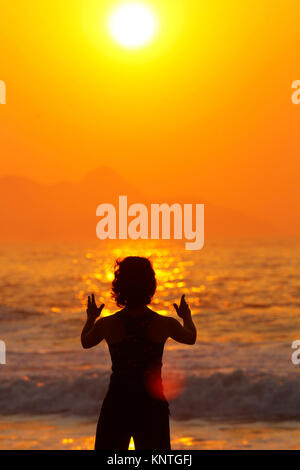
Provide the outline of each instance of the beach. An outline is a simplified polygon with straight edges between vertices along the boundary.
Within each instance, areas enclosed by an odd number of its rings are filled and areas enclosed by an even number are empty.
[[[107,390],[110,371],[110,361],[107,348],[104,343],[91,350],[83,350],[80,343],[80,334],[84,322],[86,298],[93,291],[98,301],[105,303],[104,315],[111,314],[117,310],[110,297],[110,285],[113,278],[113,263],[116,258],[134,254],[151,257],[158,278],[158,288],[151,307],[163,315],[176,316],[171,305],[185,292],[198,330],[197,345],[187,346],[168,341],[165,348],[163,375],[166,393],[170,401],[172,449],[296,449],[300,436],[299,370],[291,361],[291,343],[300,337],[299,299],[300,287],[298,278],[300,259],[300,241],[295,239],[269,240],[211,241],[202,250],[192,253],[184,250],[181,244],[167,242],[100,242],[20,244],[2,244],[0,254],[1,275],[0,338],[6,345],[6,364],[0,365],[0,449],[92,449],[94,444],[94,435],[101,402]]]
[[[227,450],[238,449],[242,450],[259,449],[299,449],[300,433],[299,422],[287,421],[271,423],[227,423],[199,420],[191,420],[187,422],[171,421],[171,430],[172,436],[171,443],[172,449],[183,450]],[[17,450],[93,450],[94,444],[95,423],[89,420],[67,417],[45,415],[47,416],[30,418],[22,416],[17,416],[2,418],[0,426],[1,434],[0,449]],[[131,442],[129,449],[134,451],[134,446]]]

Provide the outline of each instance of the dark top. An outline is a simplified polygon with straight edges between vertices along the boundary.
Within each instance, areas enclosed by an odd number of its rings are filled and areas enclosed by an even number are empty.
[[[147,335],[148,328],[155,315],[154,313],[141,314],[141,316],[132,316],[123,311],[119,317],[125,329],[125,338],[120,342],[108,345],[112,362],[112,372],[110,382],[110,390],[122,393],[128,391],[135,394],[145,393],[151,397],[161,400],[165,400],[163,393],[161,374],[162,358],[164,346],[164,342],[155,342],[150,340]]]

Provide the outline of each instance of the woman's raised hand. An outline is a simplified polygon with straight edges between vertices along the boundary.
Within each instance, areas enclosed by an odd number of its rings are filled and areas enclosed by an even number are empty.
[[[92,296],[88,296],[87,309],[87,315],[89,319],[96,320],[100,315],[104,307],[104,304],[103,304],[99,307],[97,307],[94,294],[90,295]]]
[[[178,306],[175,302],[173,305],[179,317],[184,318],[192,314],[188,304],[185,299],[185,295],[183,294],[181,298],[180,305]]]

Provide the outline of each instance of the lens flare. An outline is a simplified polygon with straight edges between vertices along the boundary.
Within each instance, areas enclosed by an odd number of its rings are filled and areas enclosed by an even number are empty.
[[[162,383],[160,374],[159,370],[157,370],[147,376],[145,385],[149,394],[156,399],[161,400],[167,399],[168,401],[173,400],[182,394],[185,388],[186,382],[185,375],[181,372],[173,370],[165,369],[163,376],[163,383]]]

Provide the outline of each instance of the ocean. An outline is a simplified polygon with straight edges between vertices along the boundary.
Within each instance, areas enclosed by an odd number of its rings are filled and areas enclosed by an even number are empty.
[[[151,256],[157,277],[158,288],[151,307],[163,315],[176,316],[172,306],[185,292],[198,332],[197,342],[194,346],[181,345],[169,339],[165,348],[163,374],[166,392],[170,402],[172,443],[173,449],[300,449],[300,367],[291,363],[292,342],[300,338],[300,279],[300,241],[295,239],[269,240],[251,240],[207,242],[201,251],[186,251],[183,244],[165,241],[129,242],[125,241],[62,243],[2,244],[0,251],[0,339],[6,343],[6,364],[0,364],[0,449],[93,449],[95,429],[102,400],[107,389],[110,372],[110,360],[106,343],[89,350],[81,349],[80,335],[84,322],[87,295],[94,291],[97,301],[105,304],[104,314],[113,314],[117,309],[109,295],[115,258],[133,255]]]

